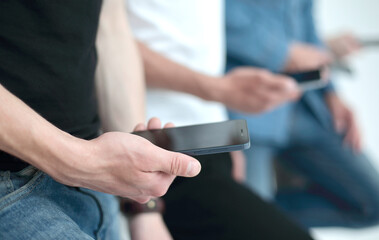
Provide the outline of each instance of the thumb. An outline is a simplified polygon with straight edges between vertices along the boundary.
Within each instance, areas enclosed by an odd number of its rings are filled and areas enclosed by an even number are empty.
[[[160,159],[160,171],[165,172],[165,173],[177,176],[188,177],[193,177],[199,174],[201,169],[201,164],[195,159],[189,156],[184,154],[171,152],[167,151],[168,154],[164,154]]]

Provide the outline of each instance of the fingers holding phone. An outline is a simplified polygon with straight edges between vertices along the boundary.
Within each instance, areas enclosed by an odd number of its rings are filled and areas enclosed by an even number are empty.
[[[219,101],[223,103],[228,107],[235,110],[247,113],[261,113],[273,109],[279,105],[289,101],[293,101],[299,98],[301,94],[300,90],[294,80],[288,77],[274,74],[266,70],[249,67],[240,67],[242,68],[237,68],[230,72],[218,82],[220,95]]]
[[[158,161],[156,164],[153,164],[154,168],[153,171],[162,171],[163,173],[170,174],[176,176],[192,177],[198,174],[200,171],[201,165],[196,161],[189,161],[188,162],[189,158],[179,158],[180,155],[170,157],[170,163],[168,164],[164,162],[163,163]],[[143,137],[145,132],[146,136],[150,136],[154,135],[154,140],[147,137],[146,138],[155,145],[162,147],[172,145],[171,142],[176,140],[170,138],[164,131],[160,131],[162,126],[160,119],[154,117],[149,120],[146,128],[143,124],[136,125],[135,132],[138,136],[138,131]],[[175,127],[174,123],[168,123],[163,127],[166,129]],[[178,152],[178,150],[172,149],[167,150]],[[154,133],[154,131],[145,131],[148,130],[159,130]],[[183,135],[183,139],[188,136]]]
[[[150,198],[163,196],[176,176],[193,177],[199,174],[201,167],[199,162],[190,156],[179,153],[167,151],[154,145],[146,139],[133,134],[118,132],[110,132],[90,141],[86,145],[87,158],[82,160],[83,166],[78,168],[82,169],[75,180],[77,186],[88,188],[98,191],[129,198],[142,203],[147,202]],[[154,119],[149,122],[148,127],[155,128],[160,128],[160,120]],[[145,129],[145,125],[141,124],[136,127],[138,129]]]
[[[330,76],[330,72],[328,67],[323,67],[323,68],[310,71],[301,72],[293,73],[286,73],[284,74],[292,78],[297,82],[298,86],[303,92],[313,90],[319,89],[325,87],[329,82]]]

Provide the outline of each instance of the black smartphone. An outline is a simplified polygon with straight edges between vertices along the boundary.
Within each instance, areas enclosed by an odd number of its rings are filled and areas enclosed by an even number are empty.
[[[327,81],[324,76],[325,76],[325,70],[323,69],[318,69],[316,70],[293,73],[288,73],[284,74],[294,79],[298,84],[300,88],[304,91],[306,91],[318,89],[326,86],[327,85]]]
[[[364,39],[360,40],[360,43],[362,47],[379,47],[379,38],[375,39]]]
[[[145,138],[156,145],[167,150],[184,153],[190,155],[203,155],[227,152],[242,150],[250,148],[250,141],[248,128],[245,120],[231,120],[228,121],[213,123],[170,128],[133,132],[131,133]]]

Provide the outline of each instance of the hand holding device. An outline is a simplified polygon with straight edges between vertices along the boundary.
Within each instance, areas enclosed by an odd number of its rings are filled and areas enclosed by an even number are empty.
[[[328,73],[326,68],[322,68],[324,69],[319,69],[311,71],[302,72],[286,74],[289,76],[295,79],[298,84],[300,89],[302,89],[302,91],[306,91],[313,90],[325,87],[327,85],[328,81]]]
[[[125,197],[132,199],[141,203],[147,202],[152,197],[159,197],[165,194],[168,188],[176,176],[192,177],[197,175],[200,171],[200,163],[195,159],[184,154],[176,153],[165,150],[154,145],[145,139],[132,134],[117,132],[106,133],[95,139],[90,141],[87,154],[89,159],[84,159],[83,162],[82,172],[79,176],[84,183],[81,187],[86,187],[95,190]],[[157,126],[158,119],[153,119],[149,122],[148,127],[152,127]]]
[[[215,82],[214,87],[215,97],[211,100],[222,102],[231,109],[248,113],[261,113],[276,108],[277,106],[287,102],[297,100],[300,96],[301,92],[294,80],[286,76],[274,74],[266,70],[249,67],[240,67],[231,71],[223,77]]]
[[[327,65],[332,62],[333,58],[328,52],[321,49],[315,46],[308,44],[299,43],[295,43],[291,45],[289,52],[289,56],[286,64],[283,70],[285,72],[291,73],[308,71],[310,70],[317,69],[323,66]]]
[[[333,54],[337,60],[340,60],[360,50],[362,46],[360,42],[354,34],[350,33],[344,33],[326,40],[326,43]]]

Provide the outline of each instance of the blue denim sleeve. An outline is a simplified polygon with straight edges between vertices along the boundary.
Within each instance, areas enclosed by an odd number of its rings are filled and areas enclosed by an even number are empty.
[[[289,47],[290,43],[287,39],[285,32],[283,30],[282,25],[276,18],[271,15],[275,14],[257,5],[252,1],[242,1],[226,0],[226,17],[227,49],[228,59],[235,59],[241,62],[245,65],[263,67],[275,72],[280,72],[285,66],[288,55]]]

